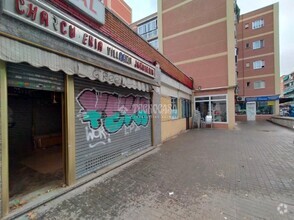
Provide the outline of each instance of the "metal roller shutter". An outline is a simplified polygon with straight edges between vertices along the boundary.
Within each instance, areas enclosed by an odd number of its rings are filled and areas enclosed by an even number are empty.
[[[76,121],[76,176],[79,178],[124,158],[136,152],[151,146],[151,113],[149,108],[150,104],[150,94],[135,90],[131,90],[120,87],[116,87],[82,78],[75,77],[75,91],[76,103],[75,107]]]
[[[25,63],[17,64],[11,63],[7,63],[8,81],[8,86],[15,87],[40,90],[50,91],[63,92],[64,90],[64,74],[61,72],[54,72],[46,68],[37,68]]]

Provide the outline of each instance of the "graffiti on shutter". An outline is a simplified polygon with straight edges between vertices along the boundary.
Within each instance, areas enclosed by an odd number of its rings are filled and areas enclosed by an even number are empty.
[[[147,97],[132,94],[126,95],[121,95],[116,93],[104,92],[98,91],[94,89],[87,88],[80,92],[76,98],[76,100],[80,107],[80,111],[78,115],[81,122],[85,124],[86,138],[87,142],[89,142],[89,148],[93,148],[107,143],[111,143],[111,134],[115,134],[123,129],[125,137],[131,133],[139,131],[143,127],[147,127],[149,123],[150,107],[150,101]],[[93,144],[94,139],[95,143]]]

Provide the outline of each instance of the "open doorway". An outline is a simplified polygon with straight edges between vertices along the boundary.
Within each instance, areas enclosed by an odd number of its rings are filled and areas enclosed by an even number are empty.
[[[9,185],[10,207],[12,209],[16,208],[43,194],[63,185],[64,181],[64,176],[63,129],[62,123],[63,119],[63,106],[62,108],[63,97],[62,93],[50,91],[43,91],[12,87],[8,87],[8,101],[9,127],[8,131],[9,141]]]

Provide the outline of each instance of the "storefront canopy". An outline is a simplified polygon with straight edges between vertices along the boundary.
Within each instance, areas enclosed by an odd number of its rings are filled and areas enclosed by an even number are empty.
[[[76,60],[71,59],[25,44],[2,36],[0,36],[0,59],[7,62],[18,63],[25,62],[35,67],[46,67],[55,72],[62,71],[69,75],[77,75],[81,77],[86,77],[92,80],[97,80],[101,82],[105,82],[109,84],[113,84],[117,86],[128,87],[126,88],[147,92],[149,92],[151,89],[150,85],[118,74],[114,73],[80,62]]]

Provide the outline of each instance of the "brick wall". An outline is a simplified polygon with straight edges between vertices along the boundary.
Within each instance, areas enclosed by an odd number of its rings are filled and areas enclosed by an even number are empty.
[[[117,17],[113,13],[106,9],[106,15],[105,19],[106,21],[104,25],[100,25],[77,11],[73,8],[68,6],[64,1],[60,0],[52,0],[53,4],[70,15],[78,19],[86,25],[87,25],[109,38],[110,38],[122,46],[131,51],[145,60],[153,64],[156,62],[160,64],[161,69],[171,77],[185,85],[190,88],[193,88],[193,81],[175,66],[171,62],[155,49],[139,36]]]

